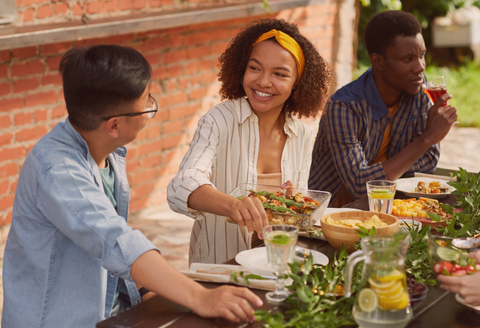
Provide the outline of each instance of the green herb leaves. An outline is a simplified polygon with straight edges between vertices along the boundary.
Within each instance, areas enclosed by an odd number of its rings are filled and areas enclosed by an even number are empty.
[[[311,253],[303,265],[298,262],[290,263],[291,273],[288,275],[293,281],[292,285],[287,287],[293,292],[286,300],[290,307],[281,313],[271,313],[267,311],[258,311],[255,313],[257,320],[264,323],[264,327],[272,328],[281,327],[296,327],[300,328],[319,327],[327,327],[331,328],[355,324],[351,311],[355,299],[354,297],[348,298],[343,297],[343,273],[346,263],[349,254],[342,248],[340,252],[336,254],[334,261],[325,266],[314,264]],[[355,271],[354,278],[354,285],[359,285],[361,265]]]

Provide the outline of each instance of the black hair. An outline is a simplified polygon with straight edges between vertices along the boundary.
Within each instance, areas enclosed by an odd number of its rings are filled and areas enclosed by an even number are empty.
[[[148,62],[137,50],[116,45],[99,45],[90,47],[75,48],[68,51],[62,58],[60,62],[59,70],[62,75],[65,101],[70,122],[80,129],[87,131],[94,130],[100,126],[102,117],[111,114],[117,114],[119,105],[136,100],[143,94],[151,78],[151,68]]]
[[[402,36],[406,37],[415,36],[419,33],[422,33],[422,28],[416,17],[412,14],[407,12],[391,10],[378,13],[367,23],[364,33],[364,43],[369,55],[373,53],[385,56],[385,51],[389,46],[393,46],[397,36]]]

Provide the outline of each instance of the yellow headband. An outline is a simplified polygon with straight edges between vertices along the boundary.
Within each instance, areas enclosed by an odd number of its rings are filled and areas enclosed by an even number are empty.
[[[303,52],[301,48],[297,42],[290,36],[282,31],[278,31],[274,29],[263,34],[253,43],[252,48],[258,43],[271,38],[274,37],[279,44],[293,55],[296,61],[298,73],[297,84],[303,74],[305,63]]]

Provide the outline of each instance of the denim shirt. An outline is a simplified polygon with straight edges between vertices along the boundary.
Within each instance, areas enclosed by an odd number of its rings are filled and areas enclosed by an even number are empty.
[[[57,125],[33,147],[26,159],[19,178],[13,210],[12,223],[5,249],[3,275],[4,299],[2,327],[91,327],[110,315],[118,277],[126,280],[119,287],[129,294],[132,306],[142,301],[130,274],[131,265],[140,255],[151,249],[159,250],[139,231],[133,231],[126,223],[129,198],[129,190],[125,167],[126,147],[120,147],[108,157],[115,173],[115,196],[118,202],[116,210],[104,192],[99,169],[89,152],[87,144],[67,119]]]

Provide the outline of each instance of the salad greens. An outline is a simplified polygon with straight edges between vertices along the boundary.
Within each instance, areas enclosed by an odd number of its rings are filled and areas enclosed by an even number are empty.
[[[288,207],[293,206],[299,209],[301,209],[306,204],[296,202],[296,201],[288,199],[284,197],[277,196],[273,193],[264,191],[260,191],[248,190],[253,194],[271,198],[272,199],[276,200],[283,203],[287,205]]]

